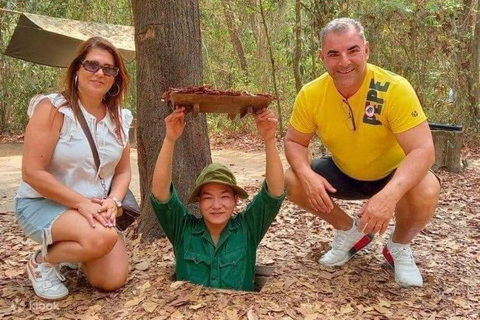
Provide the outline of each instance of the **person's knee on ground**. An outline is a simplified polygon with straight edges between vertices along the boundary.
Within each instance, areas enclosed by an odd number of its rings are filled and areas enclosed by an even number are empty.
[[[128,261],[128,256],[123,237],[119,233],[116,238],[118,239],[114,248],[106,255],[100,258],[86,262],[82,264],[82,269],[87,279],[93,287],[106,291],[112,291],[124,286],[127,280],[129,270]]]
[[[87,275],[87,279],[92,286],[98,289],[105,291],[113,291],[118,289],[122,287],[126,284],[128,276],[128,265],[127,268],[114,268],[110,270],[103,272],[92,273],[91,275]]]

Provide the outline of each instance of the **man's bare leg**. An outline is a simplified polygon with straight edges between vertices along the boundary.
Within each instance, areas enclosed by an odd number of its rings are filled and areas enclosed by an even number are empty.
[[[337,230],[350,230],[353,224],[353,219],[332,200],[335,208],[330,212],[321,212],[314,209],[306,197],[303,187],[297,176],[290,167],[285,174],[285,183],[287,191],[287,199],[296,204],[303,209],[318,216],[330,224]]]
[[[383,253],[387,261],[394,269],[395,278],[396,282],[402,286],[423,286],[423,278],[415,263],[412,251],[411,252],[410,243],[413,239],[427,224],[432,218],[438,201],[440,190],[440,185],[438,180],[432,172],[428,172],[418,185],[407,192],[397,204],[396,209],[396,223],[394,231],[383,250]]]
[[[334,209],[330,212],[320,212],[314,209],[306,198],[303,188],[298,178],[295,174],[292,169],[288,169],[285,175],[288,199],[298,205],[302,208],[318,216],[333,226],[336,230],[336,234],[332,242],[330,250],[322,256],[319,262],[325,266],[331,267],[336,266],[341,266],[351,259],[353,255],[362,249],[371,242],[373,238],[373,234],[366,235],[362,232],[358,230],[358,226],[355,221],[332,201],[334,205]]]
[[[394,233],[392,239],[395,243],[407,244],[411,242],[416,235],[424,228],[433,217],[438,201],[440,190],[440,185],[438,180],[433,173],[429,171],[425,177],[421,180],[419,184],[406,193],[402,199],[397,203],[396,210],[396,224]]]

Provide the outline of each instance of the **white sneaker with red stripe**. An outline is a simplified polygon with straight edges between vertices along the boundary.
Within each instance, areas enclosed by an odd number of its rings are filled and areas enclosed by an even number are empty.
[[[423,278],[417,266],[416,266],[412,251],[409,244],[398,244],[393,242],[390,238],[383,250],[383,255],[387,261],[394,270],[395,280],[400,286],[405,287],[415,286],[419,287],[423,287]]]
[[[374,236],[372,233],[366,234],[358,230],[358,220],[354,219],[352,229],[345,231],[337,230],[331,245],[332,247],[329,251],[320,258],[319,262],[323,265],[328,267],[341,266],[351,259],[353,255],[369,244],[373,240]]]
[[[31,258],[27,264],[27,273],[37,296],[44,299],[51,300],[59,300],[68,296],[69,292],[66,286],[62,283],[65,279],[58,271],[54,265],[45,262],[41,263],[36,263],[36,257],[39,252],[38,250],[37,252],[33,253]]]

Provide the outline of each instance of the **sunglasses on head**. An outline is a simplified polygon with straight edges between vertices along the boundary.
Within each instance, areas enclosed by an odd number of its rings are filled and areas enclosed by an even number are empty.
[[[90,60],[86,60],[81,62],[81,64],[85,70],[90,72],[95,73],[101,68],[104,75],[114,77],[118,75],[119,69],[118,67],[112,66],[102,66],[98,61]]]

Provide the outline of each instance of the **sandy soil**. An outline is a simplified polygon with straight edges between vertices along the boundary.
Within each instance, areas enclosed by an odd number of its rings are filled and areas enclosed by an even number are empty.
[[[23,148],[23,144],[19,143],[1,143],[0,148],[0,212],[13,211],[13,204],[16,191],[21,181],[21,167]],[[265,154],[261,151],[252,151],[248,152],[223,149],[225,150],[212,150],[212,160],[215,162],[220,162],[230,167],[232,171],[236,176],[240,186],[255,185],[262,180],[265,170]],[[135,148],[131,150],[132,176],[131,188],[136,197],[140,198],[139,176],[137,162],[137,153]],[[281,156],[284,163],[284,167],[287,168],[287,163],[283,154]]]

